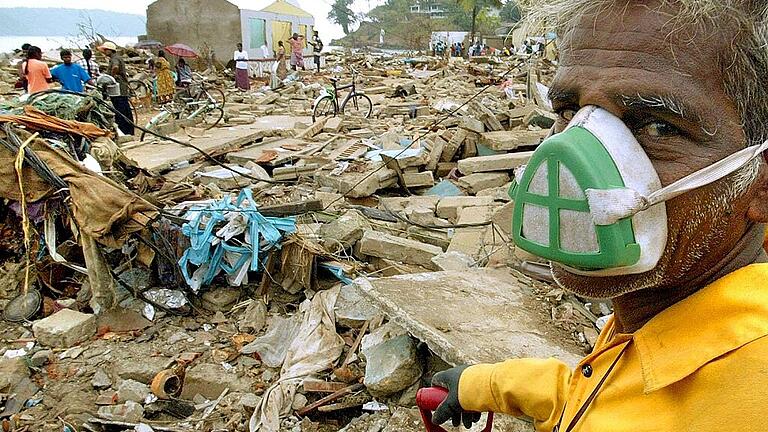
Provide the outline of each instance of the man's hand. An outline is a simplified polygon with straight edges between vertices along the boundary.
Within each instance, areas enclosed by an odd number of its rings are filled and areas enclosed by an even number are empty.
[[[454,427],[458,427],[462,422],[465,428],[470,428],[472,424],[480,421],[481,413],[469,412],[464,411],[459,402],[459,382],[461,375],[468,366],[460,366],[435,374],[432,380],[432,385],[441,387],[447,389],[449,393],[446,399],[433,414],[433,423],[437,425],[444,423],[450,419]]]

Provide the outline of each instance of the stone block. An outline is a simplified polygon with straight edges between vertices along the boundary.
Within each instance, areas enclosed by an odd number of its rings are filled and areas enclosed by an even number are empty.
[[[443,162],[451,162],[455,156],[459,148],[462,146],[468,135],[467,131],[463,129],[458,129],[453,135],[450,140],[446,144],[440,160]]]
[[[322,130],[326,133],[337,133],[341,132],[343,119],[340,117],[333,117],[328,120],[325,124]]]
[[[499,208],[495,210],[493,215],[492,220],[496,226],[510,238],[511,238],[511,230],[513,218],[514,202],[510,201]]]
[[[95,334],[97,328],[95,315],[85,314],[69,309],[64,309],[56,313],[34,323],[32,327],[33,332],[39,343],[52,347],[61,347],[66,348],[86,340]]]
[[[404,173],[403,177],[406,187],[430,187],[434,185],[434,177],[432,171],[423,171],[425,172],[413,173]]]
[[[432,140],[432,145],[429,156],[429,161],[426,166],[426,170],[432,171],[436,170],[446,146],[448,144],[445,140],[438,136],[434,136]]]
[[[325,248],[330,251],[337,251],[350,248],[361,239],[365,231],[372,229],[369,221],[363,214],[356,210],[349,210],[336,220],[322,226],[319,233]]]
[[[328,171],[323,171],[316,174],[315,178],[321,186],[325,186],[332,187],[341,193],[353,198],[362,198],[371,196],[377,191],[397,184],[397,175],[394,171],[387,168],[380,169],[375,175],[368,177],[368,174],[373,170],[377,169],[379,165],[375,164],[371,164],[367,169],[359,172],[345,172],[340,175],[333,175]]]
[[[475,260],[479,259],[489,254],[491,249],[493,249],[493,237],[488,238],[488,234],[492,228],[489,224],[488,226],[461,228],[457,229],[448,248],[447,252],[459,252],[468,256]],[[462,211],[457,224],[474,224],[483,223],[491,221],[495,207],[487,206],[473,207],[471,211]]]
[[[130,401],[143,404],[146,398],[150,393],[150,389],[148,385],[134,380],[123,380],[118,386],[117,392],[118,402],[123,403]]]
[[[241,392],[246,393],[251,391],[251,386],[249,380],[240,376],[233,371],[228,371],[218,364],[213,364],[199,363],[188,370],[185,376],[184,384],[181,395],[181,399],[191,400],[197,393],[211,400],[218,397],[227,388],[232,392]]]
[[[112,365],[112,369],[119,378],[135,380],[145,384],[149,384],[157,373],[169,366],[170,358],[166,357],[157,357],[148,355],[139,358],[135,357],[130,357],[120,358]]]
[[[133,422],[138,422],[142,420],[144,415],[144,410],[143,406],[135,402],[130,401],[120,405],[102,406],[98,408],[98,416],[104,419],[116,421]]]
[[[482,133],[479,144],[483,145],[495,151],[510,151],[522,146],[533,146],[537,145],[549,134],[548,130],[529,131],[527,130],[513,130],[509,131],[502,131]]]
[[[239,300],[241,292],[237,289],[226,287],[218,288],[205,292],[202,296],[202,304],[205,309],[214,312],[220,311],[225,312],[229,311],[234,304]]]
[[[364,383],[371,394],[376,397],[385,397],[406,389],[416,382],[421,376],[422,370],[418,355],[416,343],[414,339],[407,335],[401,335],[370,348],[366,352],[366,367]]]
[[[460,125],[461,128],[469,131],[481,134],[485,132],[485,126],[483,122],[472,117],[466,116],[462,118]]]
[[[482,190],[490,188],[502,186],[507,183],[510,179],[509,175],[503,172],[492,172],[490,173],[476,173],[465,176],[459,179],[459,185],[467,189],[470,193],[474,194]]]
[[[360,252],[365,255],[394,260],[409,264],[413,264],[423,266],[430,269],[436,269],[434,263],[432,263],[431,258],[443,252],[441,248],[416,241],[393,236],[375,231],[366,231],[360,243]]]
[[[553,126],[557,119],[557,115],[556,114],[539,109],[534,109],[525,116],[523,120],[523,124],[527,126],[535,126],[544,129],[549,129]]]
[[[473,157],[461,160],[458,163],[459,171],[466,175],[476,173],[500,171],[509,171],[528,163],[533,152],[520,152],[518,153],[511,153],[488,156]]]
[[[467,207],[486,206],[491,205],[494,201],[492,197],[476,197],[458,196],[456,197],[444,197],[438,203],[436,212],[438,217],[439,217],[453,221],[457,220],[460,209]]]

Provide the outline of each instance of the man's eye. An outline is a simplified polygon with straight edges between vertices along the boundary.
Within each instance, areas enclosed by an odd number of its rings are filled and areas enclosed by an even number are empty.
[[[562,120],[566,122],[570,122],[574,117],[576,115],[577,111],[573,109],[563,109],[558,112],[558,114]]]
[[[637,133],[646,135],[652,137],[666,137],[675,136],[680,134],[680,130],[676,127],[666,122],[662,121],[652,121],[637,129]]]

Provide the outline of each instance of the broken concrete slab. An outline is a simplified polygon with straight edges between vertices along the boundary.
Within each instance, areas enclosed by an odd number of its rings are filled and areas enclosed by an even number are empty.
[[[475,261],[471,256],[459,251],[449,251],[431,258],[432,260],[438,267],[441,271],[467,271],[474,265]]]
[[[476,119],[472,117],[466,116],[461,119],[460,127],[465,130],[481,134],[485,132],[485,126],[482,121]]]
[[[547,321],[549,315],[535,299],[524,294],[534,283],[521,274],[499,269],[481,269],[471,271],[412,274],[377,279],[357,278],[355,284],[369,300],[415,337],[424,342],[441,358],[452,365],[500,362],[512,358],[532,357],[537,358],[555,357],[573,366],[581,357],[581,349],[574,345],[570,335],[560,330]]]
[[[526,130],[512,130],[508,131],[487,132],[481,134],[481,138],[479,143],[495,151],[510,151],[522,146],[531,146],[538,145],[542,140],[548,136],[549,130],[530,131]]]
[[[386,168],[381,169],[373,175],[369,175],[372,170],[377,170],[381,163],[373,164],[358,172],[345,172],[340,175],[333,174],[329,171],[325,170],[318,172],[315,176],[316,181],[322,186],[331,187],[343,194],[352,198],[361,198],[371,196],[377,191],[381,189],[393,186],[397,183],[397,174],[393,170]]]
[[[489,173],[475,173],[459,178],[459,185],[467,189],[470,193],[474,194],[480,191],[491,188],[502,186],[507,183],[510,179],[509,175],[503,172],[493,172]]]
[[[143,406],[135,402],[130,401],[123,404],[117,405],[99,407],[98,412],[99,417],[109,420],[129,422],[138,422],[142,420],[144,415],[144,410]]]
[[[338,133],[341,131],[342,127],[343,118],[339,117],[333,117],[328,120],[325,124],[322,131],[326,133]]]
[[[150,393],[150,387],[143,383],[133,380],[124,380],[118,384],[117,393],[118,402],[123,403],[130,401],[142,404]]]
[[[539,109],[534,109],[525,116],[523,120],[523,124],[527,126],[535,126],[544,129],[550,129],[554,124],[557,120],[557,115],[553,113]]]
[[[39,343],[46,346],[67,348],[86,340],[95,334],[97,329],[95,315],[81,313],[70,309],[62,309],[62,310],[34,323],[32,327],[33,332]]]
[[[441,248],[431,245],[408,239],[393,236],[375,231],[370,230],[365,232],[359,244],[361,253],[365,255],[394,260],[409,264],[414,264],[422,266],[429,269],[436,269],[435,264],[431,260],[431,258],[443,252]]]
[[[510,238],[511,238],[511,231],[513,219],[514,207],[514,203],[515,202],[511,201],[496,209],[493,215],[492,220],[496,226]]]
[[[220,364],[200,363],[187,370],[185,377],[181,398],[191,400],[197,393],[208,399],[213,400],[220,396],[223,391],[227,388],[232,392],[247,392],[251,391],[249,381],[244,379],[232,371],[226,371]]]
[[[495,246],[493,236],[488,236],[489,230],[492,231],[492,225],[483,226],[460,228],[456,230],[449,246],[446,252],[459,252],[471,257],[472,261],[479,260],[490,255]],[[461,211],[458,221],[458,225],[466,225],[486,223],[491,221],[496,206],[481,206],[479,207],[472,207],[470,211]]]
[[[528,163],[533,152],[520,152],[516,153],[510,153],[488,156],[482,156],[463,159],[458,162],[458,168],[460,172],[466,175],[476,173],[500,171],[509,171]]]
[[[408,388],[421,377],[422,369],[418,356],[416,341],[408,335],[402,335],[369,348],[366,352],[366,363],[364,383],[368,391],[375,397],[383,398]]]

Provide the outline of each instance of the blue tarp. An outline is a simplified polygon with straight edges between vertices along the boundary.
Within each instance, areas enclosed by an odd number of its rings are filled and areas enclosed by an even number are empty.
[[[267,256],[263,253],[280,247],[280,242],[285,234],[293,233],[296,229],[296,221],[294,217],[283,218],[267,217],[260,214],[256,206],[250,189],[243,189],[234,203],[230,195],[201,207],[191,208],[184,217],[189,221],[182,226],[182,233],[190,239],[191,246],[186,250],[179,262],[182,273],[187,283],[196,293],[201,286],[210,284],[222,270],[228,275],[233,275],[248,271],[258,271],[262,269]],[[190,266],[196,266],[197,270],[190,274]]]

